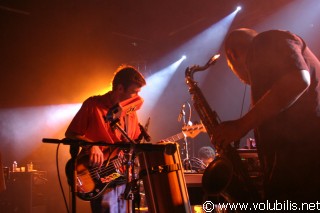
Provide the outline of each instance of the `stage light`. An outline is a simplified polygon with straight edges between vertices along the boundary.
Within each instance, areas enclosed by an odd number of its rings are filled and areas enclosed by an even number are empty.
[[[181,59],[184,60],[187,58],[186,55],[183,55]]]
[[[170,81],[175,72],[177,71],[180,65],[186,56],[180,58],[180,59],[160,70],[146,79],[147,83],[147,85],[152,85],[146,91],[143,87],[140,93],[141,97],[142,97],[146,100],[149,100],[144,102],[143,111],[143,113],[139,111],[138,113],[140,118],[142,119],[146,119],[148,118],[150,113],[153,109],[157,103],[159,98],[160,98]],[[147,115],[148,117],[145,116]]]
[[[34,152],[40,145],[41,138],[48,137],[56,137],[63,138],[65,129],[66,129],[72,118],[80,108],[82,104],[65,104],[61,105],[56,105],[33,107],[2,109],[0,111],[0,121],[6,120],[5,125],[2,125],[0,132],[2,139],[1,143],[11,143],[14,150],[14,158],[19,161]],[[24,149],[20,149],[23,145]]]
[[[237,6],[236,11],[237,12],[241,10],[243,8],[241,6]]]

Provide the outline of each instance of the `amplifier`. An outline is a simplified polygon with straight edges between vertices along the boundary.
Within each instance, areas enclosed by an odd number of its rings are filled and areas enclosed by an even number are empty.
[[[184,173],[185,178],[187,187],[201,187],[202,179],[203,174],[201,173]]]
[[[201,173],[184,173],[184,175],[187,187],[190,203],[192,205],[202,205],[204,201],[204,193],[202,189],[202,178],[203,174]]]
[[[260,161],[258,156],[257,149],[239,149],[237,150],[240,156],[243,163],[247,169],[249,175],[253,184],[258,191],[261,195],[262,197],[263,191],[263,176],[261,168]]]
[[[258,178],[262,178],[262,175],[260,163],[258,156],[257,150],[255,149],[237,149],[238,153],[241,158],[242,161],[247,169],[250,176],[250,177],[255,179]]]
[[[245,158],[258,158],[258,154],[256,149],[237,149],[237,151],[240,156],[240,157]]]
[[[10,172],[9,177],[7,182],[7,186],[6,190],[2,193],[0,197],[2,201],[1,204],[1,209],[6,209],[6,213],[44,213],[48,210],[46,209],[47,199],[47,171],[33,171],[31,172]]]

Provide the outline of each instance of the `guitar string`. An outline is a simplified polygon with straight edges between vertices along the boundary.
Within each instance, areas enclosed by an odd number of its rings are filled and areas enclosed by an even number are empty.
[[[119,161],[116,163],[121,163],[122,165],[121,159],[116,159],[112,161],[110,165],[110,163],[106,166],[102,168],[101,167],[99,168],[100,167],[95,167],[88,169],[90,175],[95,175],[96,173],[100,174],[103,173],[107,172],[106,173],[110,171],[118,169],[114,166],[114,162],[117,161]],[[78,176],[85,176],[86,174],[85,172],[82,172],[78,173]]]
[[[104,172],[108,172],[114,170],[116,170],[116,167],[112,164],[108,166],[103,169],[101,170],[103,171],[97,172],[99,176],[98,177],[99,179],[100,177],[100,175],[104,173]],[[96,167],[93,169],[88,169],[90,175],[94,177],[95,177],[98,175],[94,172],[91,171],[97,170],[99,170],[95,168],[98,168]],[[79,177],[85,176],[88,174],[84,172],[81,172],[76,175]],[[119,173],[122,175],[118,177],[114,180],[113,181],[117,180],[121,177],[125,177],[124,174]],[[120,162],[123,160],[119,159],[116,159],[111,162],[116,161]],[[139,175],[139,171],[138,173],[135,169],[134,173],[135,175]],[[119,180],[120,182],[123,180]],[[114,168],[109,168],[112,167]]]
[[[122,159],[116,159],[112,161],[112,164],[108,164],[110,165],[108,166],[103,169],[101,169],[102,170],[98,172],[94,172],[100,169],[98,167],[96,167],[92,169],[88,169],[89,173],[91,176],[100,178],[100,175],[104,173],[108,173],[109,171],[116,170],[116,168],[113,163],[115,161],[118,161],[116,162],[123,164],[121,163]],[[86,176],[87,174],[83,172],[79,173],[78,172],[78,177]],[[125,175],[121,175],[122,178]],[[119,178],[118,176],[117,179]]]
[[[111,152],[110,149],[108,149],[104,151],[108,151],[109,153],[107,160],[103,161],[106,162],[105,166],[103,167],[102,172],[108,172],[112,170],[116,169],[114,165],[116,164],[114,162],[122,163],[121,160],[123,159],[118,158],[111,161],[111,165],[110,162],[110,157],[112,154],[116,149],[111,149]],[[100,167],[92,167],[94,168],[89,168],[88,170],[90,175],[93,175],[93,173],[95,174],[98,170],[102,170],[101,169]],[[86,172],[79,172],[77,176],[85,176],[86,174]],[[114,167],[109,169],[107,168],[111,167],[114,166]]]

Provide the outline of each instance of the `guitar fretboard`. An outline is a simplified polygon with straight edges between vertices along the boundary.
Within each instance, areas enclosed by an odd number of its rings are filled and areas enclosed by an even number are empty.
[[[183,138],[184,138],[184,134],[183,133],[179,133],[175,135],[170,137],[163,140],[161,141],[168,142],[177,141]]]
[[[196,124],[198,125],[186,126],[182,128],[182,132],[167,138],[160,141],[167,142],[177,141],[180,140],[186,137],[189,137],[193,138],[199,134],[201,132],[207,132],[202,124]]]

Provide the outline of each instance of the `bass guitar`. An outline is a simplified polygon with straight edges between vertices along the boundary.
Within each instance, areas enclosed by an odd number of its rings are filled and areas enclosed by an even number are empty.
[[[87,201],[97,198],[106,190],[117,185],[124,184],[126,181],[125,167],[124,164],[126,160],[124,155],[117,155],[109,157],[105,152],[105,160],[101,167],[93,166],[89,166],[89,155],[79,155],[76,160],[75,171],[76,169],[76,179],[75,177],[76,184],[77,196],[81,199]],[[160,141],[164,142],[171,141],[176,141],[181,139],[186,136],[192,138],[196,136],[200,133],[206,131],[202,124],[198,124],[190,126],[186,126],[182,128],[182,132]],[[66,174],[68,181],[69,185],[73,184],[72,178],[74,173],[71,159],[66,163]]]
[[[100,196],[106,189],[125,183],[125,171],[124,166],[125,156],[117,155],[111,158],[105,157],[106,160],[103,163],[101,167],[88,165],[89,159],[89,155],[80,156],[80,154],[77,158],[75,167],[76,173],[76,178],[75,176],[77,195],[80,199],[88,201],[96,198]],[[69,185],[74,184],[72,179],[74,171],[73,170],[72,162],[73,161],[69,160],[66,165],[66,174],[68,181]]]

